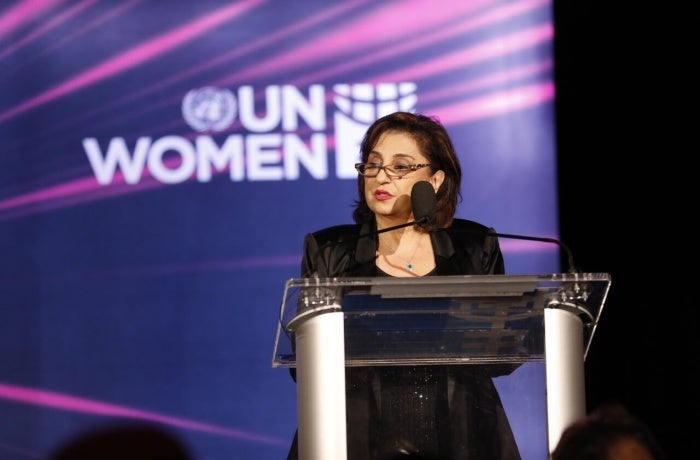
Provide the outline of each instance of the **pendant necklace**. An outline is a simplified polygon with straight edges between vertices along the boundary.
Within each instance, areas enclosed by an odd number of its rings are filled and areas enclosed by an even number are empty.
[[[417,244],[416,245],[410,258],[409,260],[405,259],[397,254],[395,255],[404,262],[405,262],[404,266],[407,271],[413,272],[414,268],[414,266],[412,262],[414,258],[417,253],[417,251],[420,246],[422,242],[422,240],[419,235]]]

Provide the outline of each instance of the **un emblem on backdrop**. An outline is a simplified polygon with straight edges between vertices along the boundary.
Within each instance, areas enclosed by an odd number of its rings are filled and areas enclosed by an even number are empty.
[[[412,82],[392,83],[373,84],[366,83],[348,84],[337,84],[333,86],[334,94],[333,101],[338,112],[342,113],[345,117],[367,125],[367,127],[377,119],[385,115],[398,111],[413,112],[417,101],[417,85]]]
[[[333,100],[336,109],[334,115],[336,162],[336,174],[338,178],[352,179],[358,175],[353,165],[359,161],[359,144],[370,124],[382,116],[398,111],[414,112],[417,100],[417,85],[412,82],[402,82],[400,83],[387,83],[371,84],[367,83],[349,84],[337,84],[333,86],[334,95]]]
[[[222,131],[228,128],[236,117],[237,108],[235,96],[230,90],[211,87],[203,87],[205,88],[196,89],[189,91],[185,96],[182,103],[182,113],[185,120],[191,128],[199,132],[208,131]]]

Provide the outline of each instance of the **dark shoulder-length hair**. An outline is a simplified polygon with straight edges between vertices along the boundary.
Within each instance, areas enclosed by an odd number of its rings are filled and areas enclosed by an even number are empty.
[[[458,204],[462,199],[460,191],[462,174],[460,164],[452,142],[445,128],[436,117],[407,112],[395,112],[377,119],[367,130],[360,146],[362,162],[367,162],[370,153],[374,148],[383,134],[389,132],[406,133],[412,137],[421,151],[429,159],[431,174],[439,170],[444,171],[445,177],[436,194],[436,214],[428,229],[434,229],[447,227],[451,225]],[[358,187],[359,199],[355,203],[353,218],[356,223],[366,223],[374,220],[374,215],[367,205],[364,193],[365,177],[358,174]]]

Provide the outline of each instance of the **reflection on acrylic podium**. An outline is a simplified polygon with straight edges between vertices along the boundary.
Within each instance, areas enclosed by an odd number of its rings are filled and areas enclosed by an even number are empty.
[[[345,368],[355,366],[447,365],[472,366],[500,364],[518,364],[518,369],[512,374],[495,379],[523,459],[547,459],[567,425],[585,414],[584,364],[611,282],[608,274],[568,274],[455,276],[412,278],[303,278],[287,280],[283,296],[272,362],[273,367],[296,367],[299,450],[301,460],[341,460],[347,457],[345,394]]]

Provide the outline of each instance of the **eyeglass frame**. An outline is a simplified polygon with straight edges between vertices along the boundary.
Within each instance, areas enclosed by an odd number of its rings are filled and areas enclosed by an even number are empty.
[[[399,164],[399,166],[405,166],[407,167],[406,171],[399,174],[392,168],[398,165],[392,164],[380,166],[372,163],[356,163],[354,166],[358,173],[364,177],[368,177],[372,178],[377,177],[380,171],[384,171],[386,175],[390,178],[399,178],[403,177],[408,174],[424,167],[432,166],[432,164],[417,164],[407,165]],[[377,173],[373,175],[368,175],[361,171],[361,168],[365,169],[368,165],[372,165],[377,168]]]

